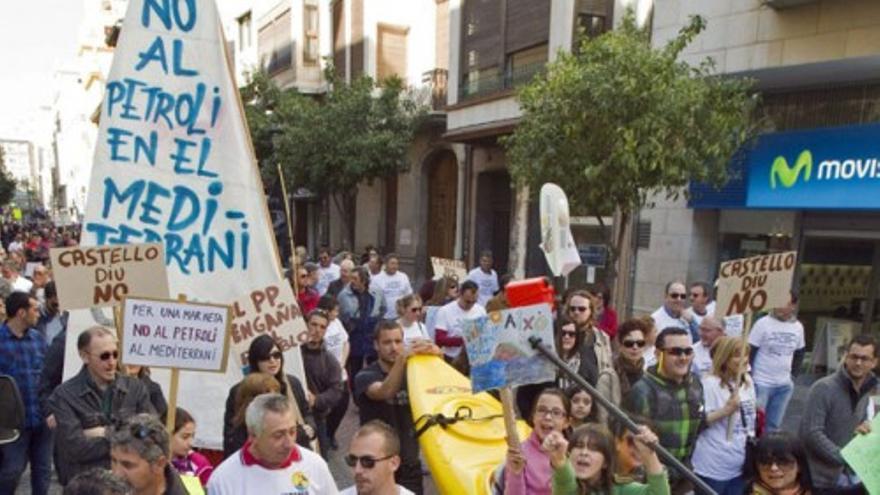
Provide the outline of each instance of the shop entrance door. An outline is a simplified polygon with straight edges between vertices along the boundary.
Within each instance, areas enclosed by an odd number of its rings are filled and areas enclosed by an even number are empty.
[[[872,329],[877,332],[880,323],[880,304],[878,292],[878,278],[880,274],[880,238],[875,239],[873,234],[860,233],[855,237],[844,237],[837,233],[815,233],[805,232],[804,242],[799,270],[799,318],[805,327],[808,350],[813,349],[813,369],[820,372],[836,369],[847,341],[857,334]]]

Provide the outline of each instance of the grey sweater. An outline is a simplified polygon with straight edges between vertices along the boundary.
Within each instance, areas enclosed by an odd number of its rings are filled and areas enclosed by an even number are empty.
[[[845,371],[845,367],[841,366],[837,372],[814,383],[810,390],[800,428],[800,435],[805,443],[813,482],[816,487],[834,487],[845,463],[840,451],[854,437],[856,427],[862,422],[866,420],[868,399],[872,395],[880,393],[880,385],[877,378],[872,374],[867,378],[858,392],[854,389],[853,383]]]

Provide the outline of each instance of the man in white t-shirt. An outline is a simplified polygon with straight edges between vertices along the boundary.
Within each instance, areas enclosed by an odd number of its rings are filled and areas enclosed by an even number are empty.
[[[713,316],[714,306],[712,299],[712,289],[709,283],[703,282],[694,282],[690,284],[689,293],[691,306],[687,311],[694,319],[698,326],[706,316]]]
[[[332,282],[340,278],[340,266],[332,262],[330,251],[328,248],[324,247],[319,251],[319,257],[318,280],[314,287],[322,297],[326,293],[329,286]]]
[[[700,340],[694,346],[694,359],[692,363],[692,371],[697,375],[702,377],[712,372],[712,358],[710,353],[712,346],[718,338],[724,335],[724,327],[721,321],[713,316],[708,315],[703,318],[699,325]]]
[[[10,258],[3,261],[2,268],[2,275],[10,284],[12,292],[22,292],[29,293],[33,285],[31,281],[20,275],[20,266],[19,262],[11,258]]]
[[[339,495],[413,495],[413,492],[395,483],[394,473],[400,465],[400,442],[396,433],[388,424],[380,420],[372,420],[361,426],[354,435],[351,441],[348,454],[343,460],[352,468],[355,484],[347,489],[343,490]]]
[[[466,280],[460,287],[459,298],[443,306],[438,312],[435,328],[435,343],[443,349],[445,355],[450,358],[456,358],[464,345],[463,333],[465,321],[487,315],[484,307],[477,302],[478,286],[473,280]]]
[[[787,405],[793,392],[793,377],[799,369],[805,353],[804,325],[796,319],[797,295],[792,291],[790,302],[784,307],[776,308],[769,314],[756,321],[749,335],[750,359],[759,407],[763,407],[766,412],[766,431],[776,431],[780,429]]]
[[[330,495],[339,493],[337,487],[326,463],[318,454],[296,445],[297,425],[289,400],[282,394],[263,394],[255,398],[246,410],[246,421],[249,437],[244,446],[233,454],[217,467],[211,476],[207,486],[207,494],[216,495]]]
[[[688,297],[685,284],[679,281],[672,281],[667,284],[665,291],[665,303],[651,314],[658,332],[662,332],[665,328],[674,327],[681,328],[689,332],[693,341],[699,340],[698,327],[693,317],[685,308],[685,303]]]
[[[409,277],[403,272],[399,270],[399,259],[396,254],[390,253],[385,258],[385,270],[373,277],[371,283],[372,287],[382,292],[386,303],[386,311],[384,315],[384,319],[395,319],[398,317],[396,305],[398,299],[413,292]]]
[[[477,301],[481,306],[485,306],[486,304],[500,289],[497,273],[492,267],[494,262],[492,252],[488,250],[484,250],[480,255],[479,266],[471,270],[468,274],[467,279],[475,282],[479,288]]]

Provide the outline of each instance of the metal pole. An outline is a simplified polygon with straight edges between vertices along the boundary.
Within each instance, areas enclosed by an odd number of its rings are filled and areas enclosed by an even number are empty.
[[[594,402],[598,402],[603,407],[615,418],[623,423],[625,427],[633,432],[638,434],[638,425],[622,410],[602,395],[582,377],[578,373],[567,366],[554,352],[543,344],[540,338],[534,336],[529,338],[530,345],[578,385],[590,394]],[[708,495],[716,495],[718,494],[680,461],[658,443],[652,447],[663,462],[679,471],[682,475],[693,483],[698,492]]]

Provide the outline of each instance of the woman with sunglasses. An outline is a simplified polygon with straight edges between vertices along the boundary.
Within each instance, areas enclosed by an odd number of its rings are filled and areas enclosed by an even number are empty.
[[[408,348],[413,342],[420,341],[431,341],[425,326],[421,321],[423,313],[423,306],[421,297],[416,294],[408,294],[398,299],[396,303],[397,314],[400,315],[397,321],[404,330],[404,343]]]
[[[597,387],[601,393],[615,404],[619,405],[622,399],[632,387],[644,374],[644,350],[647,345],[646,335],[650,331],[645,320],[637,318],[631,318],[620,325],[616,333],[616,337],[618,345],[618,354],[614,359],[612,368],[602,373],[598,381]]]
[[[554,469],[552,484],[554,495],[669,495],[670,489],[666,472],[651,446],[657,443],[658,439],[646,426],[642,426],[638,435],[622,430],[616,440],[605,425],[588,424],[575,429],[569,441],[560,436],[550,437],[554,447],[550,454],[551,464]],[[626,465],[636,464],[644,466],[647,476],[647,485],[635,481],[628,472],[621,476],[618,468],[622,459]],[[632,455],[636,457],[635,461],[623,460]]]
[[[278,383],[280,393],[295,401],[306,425],[299,425],[299,431],[297,443],[308,448],[310,440],[314,439],[315,427],[311,412],[301,383],[295,376],[284,373],[284,356],[272,337],[264,334],[257,337],[251,342],[248,352],[248,367],[246,373],[259,372],[272,376]],[[239,388],[244,380],[231,388],[227,398],[224,419],[224,438],[227,432],[234,429],[233,419],[236,413],[236,399]],[[243,446],[244,440],[235,448],[228,448],[224,439],[224,459]]]
[[[698,436],[692,458],[693,470],[720,495],[738,495],[743,493],[746,484],[743,472],[746,454],[746,444],[749,436],[755,436],[756,400],[754,385],[745,370],[748,363],[748,356],[743,339],[721,336],[713,344],[710,352],[712,359],[711,373],[702,376],[707,427]],[[729,421],[733,423],[732,438],[727,435]]]
[[[454,300],[458,297],[458,282],[456,278],[444,276],[442,277],[435,283],[433,293],[424,305],[431,306],[442,306]]]
[[[551,495],[550,482],[553,474],[549,454],[556,448],[555,442],[564,437],[564,433],[570,426],[571,405],[567,396],[559,389],[544,389],[537,397],[529,417],[533,429],[531,435],[517,448],[508,449],[506,461],[501,472],[496,474],[495,483],[503,486],[501,492],[507,495]]]
[[[569,368],[575,371],[579,371],[581,363],[581,345],[583,340],[582,333],[578,331],[574,322],[565,315],[560,315],[556,320],[555,324],[556,330],[556,351],[561,360],[563,360]],[[560,389],[566,389],[575,384],[565,373],[559,372],[557,379],[557,384]]]
[[[612,368],[612,351],[609,337],[603,332],[595,327],[593,317],[595,313],[592,300],[588,292],[581,290],[576,290],[570,294],[564,307],[565,315],[573,321],[576,328],[581,334],[579,374],[583,377],[592,385],[596,385],[600,372]]]
[[[771,432],[759,439],[753,453],[753,461],[750,471],[753,477],[752,483],[745,493],[753,495],[810,495],[812,491],[812,484],[805,450],[800,440],[788,432]]]

